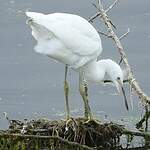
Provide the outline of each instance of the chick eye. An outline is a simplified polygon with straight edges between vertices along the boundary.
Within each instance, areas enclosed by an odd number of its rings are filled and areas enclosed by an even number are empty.
[[[120,80],[120,77],[117,77],[117,80]]]

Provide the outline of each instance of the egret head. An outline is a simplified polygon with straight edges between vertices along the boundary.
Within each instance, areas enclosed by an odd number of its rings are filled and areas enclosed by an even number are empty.
[[[128,111],[128,106],[127,99],[125,93],[125,91],[123,87],[123,82],[124,74],[122,69],[121,68],[116,62],[112,61],[108,60],[110,61],[107,60],[106,70],[111,79],[116,87],[119,93],[122,93],[124,98],[126,108]]]
[[[121,87],[123,87],[123,80],[121,76],[116,76],[115,79],[112,79],[113,82],[116,87],[118,92],[120,93],[121,91]]]

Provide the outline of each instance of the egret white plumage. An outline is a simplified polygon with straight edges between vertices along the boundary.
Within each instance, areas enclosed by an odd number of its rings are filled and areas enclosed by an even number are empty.
[[[113,82],[116,86],[118,90],[121,88],[123,92],[126,106],[127,110],[128,108],[127,99],[126,99],[123,88],[123,73],[119,65],[113,61],[109,59],[102,60],[98,61],[97,58],[100,54],[102,50],[101,40],[99,35],[95,28],[85,19],[77,15],[65,13],[54,13],[45,15],[45,14],[33,12],[26,12],[26,15],[30,18],[27,22],[30,26],[32,30],[33,37],[37,40],[37,44],[35,47],[35,51],[42,54],[46,55],[56,60],[65,64],[66,65],[65,70],[65,80],[64,84],[66,103],[67,114],[67,118],[70,118],[70,113],[68,101],[68,91],[67,74],[67,70],[68,66],[75,70],[79,73],[79,90],[84,102],[85,110],[85,117],[90,120],[92,117],[87,95],[87,85],[86,83],[90,82],[99,83],[103,80],[106,73],[108,74]]]

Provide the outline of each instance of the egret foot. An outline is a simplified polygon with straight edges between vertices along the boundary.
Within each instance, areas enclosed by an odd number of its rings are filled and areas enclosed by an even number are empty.
[[[100,124],[100,121],[96,119],[92,118],[90,118],[83,123],[86,124],[92,123],[95,124]]]
[[[73,119],[71,117],[67,119],[66,122],[66,127],[68,127],[68,125],[71,121],[72,122]]]
[[[69,124],[74,121],[73,118],[70,117],[70,118],[66,120],[65,129],[65,133],[67,133],[69,129]]]

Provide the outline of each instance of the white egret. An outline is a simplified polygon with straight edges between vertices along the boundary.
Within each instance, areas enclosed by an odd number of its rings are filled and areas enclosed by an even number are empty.
[[[123,73],[119,65],[113,61],[109,59],[105,59],[103,60],[97,61],[97,57],[101,54],[102,50],[101,40],[98,33],[94,27],[85,19],[77,15],[65,13],[54,13],[45,15],[45,14],[33,12],[26,12],[26,15],[30,18],[27,22],[30,26],[32,30],[33,37],[37,40],[37,44],[34,49],[39,53],[44,54],[65,64],[66,65],[65,70],[65,79],[64,86],[66,102],[67,116],[68,120],[70,117],[70,113],[68,101],[68,91],[67,74],[67,70],[68,66],[70,67],[79,73],[79,90],[84,102],[85,112],[85,119],[91,119],[92,117],[87,95],[87,82],[91,82],[100,83],[104,78],[106,72],[109,75],[111,79],[116,86],[118,90],[121,88],[123,93],[126,107],[128,110],[127,98],[126,100],[125,94],[123,88]]]

